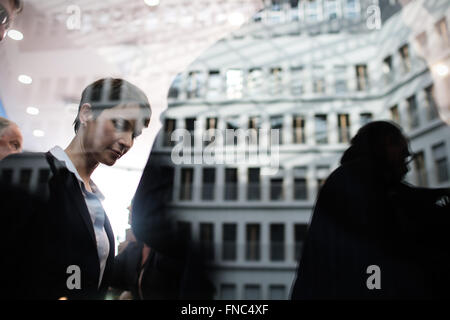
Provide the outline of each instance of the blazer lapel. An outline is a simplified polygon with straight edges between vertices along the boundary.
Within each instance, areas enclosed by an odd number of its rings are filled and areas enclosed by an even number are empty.
[[[70,172],[62,162],[57,159],[49,152],[46,153],[47,162],[49,163],[53,176],[52,180],[58,178],[64,187],[65,197],[69,199],[77,210],[83,220],[92,240],[95,247],[97,247],[97,243],[93,226],[91,218],[83,195],[78,181],[74,174]]]
[[[78,213],[81,217],[90,235],[93,244],[97,247],[97,243],[93,226],[91,218],[83,195],[78,181],[74,175],[63,166],[63,167],[58,168],[56,175],[62,180],[64,187],[65,198],[69,200]],[[55,162],[59,162],[59,161],[55,159]]]

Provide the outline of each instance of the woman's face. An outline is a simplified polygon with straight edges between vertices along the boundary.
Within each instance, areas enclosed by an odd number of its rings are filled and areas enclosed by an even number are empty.
[[[114,165],[116,161],[124,155],[133,146],[134,138],[141,133],[141,127],[138,122],[141,117],[139,104],[130,103],[132,104],[122,104],[115,107],[103,110],[96,119],[91,118],[86,123],[83,135],[83,144],[85,151],[97,161],[109,166]]]

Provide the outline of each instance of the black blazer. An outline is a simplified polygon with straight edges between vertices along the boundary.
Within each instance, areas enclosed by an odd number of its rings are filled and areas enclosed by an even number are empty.
[[[26,153],[9,156],[0,162],[0,193],[1,197],[0,210],[5,222],[2,229],[5,230],[6,236],[0,245],[2,254],[1,273],[3,280],[1,294],[4,298],[23,299],[57,299],[62,296],[71,299],[104,299],[109,284],[113,266],[115,246],[113,233],[108,218],[105,218],[105,228],[110,244],[109,254],[100,287],[98,287],[100,268],[95,235],[89,212],[77,179],[60,161],[48,153]],[[67,281],[72,274],[67,272],[70,265],[77,265],[80,269],[81,289],[68,289]],[[33,174],[26,173],[27,168],[33,168]],[[19,179],[14,179],[15,172],[19,172]]]

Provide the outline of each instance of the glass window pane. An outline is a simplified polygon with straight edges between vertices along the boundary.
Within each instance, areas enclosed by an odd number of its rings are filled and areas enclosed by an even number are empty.
[[[270,257],[271,261],[280,261],[284,260],[285,250],[284,238],[285,236],[284,225],[282,224],[272,224],[270,227]]]
[[[284,196],[283,179],[281,178],[273,178],[271,179],[270,180],[270,194],[271,200],[276,201],[283,200]]]
[[[258,94],[262,93],[263,89],[263,82],[264,82],[262,69],[258,68],[253,68],[249,70],[248,77],[247,85],[248,87],[248,93],[251,95]]]
[[[412,129],[417,128],[419,125],[419,116],[415,94],[407,99],[407,110],[409,117],[409,128]]]
[[[237,200],[238,192],[238,173],[236,168],[226,168],[225,173],[225,200]]]
[[[225,224],[224,223],[222,233],[223,231],[222,248],[222,259],[227,261],[236,259],[236,253],[237,225],[235,224]]]
[[[294,116],[293,123],[293,142],[296,144],[302,144],[306,142],[305,125],[305,120],[303,116],[296,115],[298,116]]]
[[[261,299],[261,290],[260,285],[256,285],[245,285],[244,290],[244,299],[247,300],[257,300]]]
[[[192,193],[193,173],[193,169],[191,168],[182,168],[181,171],[181,185],[180,196],[180,200],[191,200],[192,198]]]
[[[233,300],[237,299],[236,292],[236,286],[233,284],[221,284],[220,291],[221,295],[221,299],[226,300]]]
[[[248,189],[247,196],[248,200],[260,200],[261,195],[260,174],[260,168],[249,168],[248,171]]]
[[[349,143],[350,139],[350,130],[349,115],[347,114],[339,114],[338,116],[339,142],[342,143]]]
[[[215,181],[216,177],[215,176],[216,172],[215,168],[203,168],[202,190],[202,200],[214,200],[215,188]]]
[[[218,98],[220,95],[222,91],[222,79],[220,73],[220,71],[216,70],[210,70],[208,76],[208,92],[207,94],[208,98]]]
[[[269,299],[272,300],[284,300],[287,298],[286,295],[286,287],[283,285],[271,285],[269,288]]]
[[[252,261],[256,261],[260,259],[260,225],[258,224],[247,224],[246,229],[246,260]]]
[[[315,131],[316,143],[319,144],[324,144],[328,143],[328,135],[327,120],[327,116],[325,115],[316,115],[315,118]]]
[[[243,74],[242,70],[236,69],[231,69],[227,71],[226,76],[227,97],[231,99],[237,99],[242,97],[243,89]]]
[[[291,92],[292,95],[299,95],[303,94],[304,90],[303,85],[303,78],[302,80],[303,74],[303,69],[302,65],[297,67],[292,67],[290,70],[291,76],[290,80]]]

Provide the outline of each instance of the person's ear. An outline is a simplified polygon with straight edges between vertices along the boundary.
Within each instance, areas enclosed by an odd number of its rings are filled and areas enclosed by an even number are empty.
[[[81,126],[86,126],[87,122],[93,120],[92,108],[90,104],[88,103],[84,103],[81,107],[80,109],[79,116]]]

